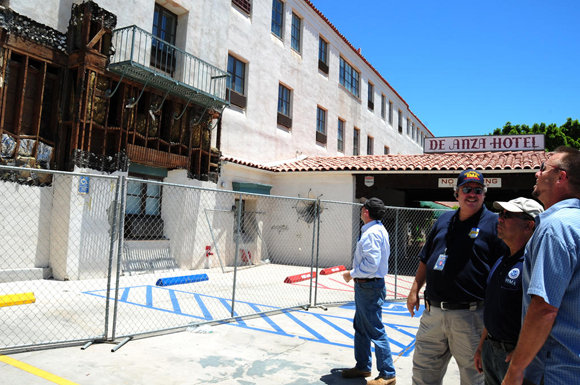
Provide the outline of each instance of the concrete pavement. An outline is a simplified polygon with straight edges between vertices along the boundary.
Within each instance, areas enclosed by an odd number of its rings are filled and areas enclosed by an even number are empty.
[[[181,332],[133,340],[113,353],[114,344],[95,344],[82,351],[80,347],[68,347],[0,356],[0,385],[17,384],[44,385],[53,383],[98,385],[105,384],[147,384],[154,385],[203,384],[244,385],[291,384],[298,385],[323,384],[365,385],[365,379],[342,379],[340,370],[354,366],[352,318],[354,314],[353,304],[325,310],[313,308],[308,311],[293,311],[211,326],[204,325]],[[385,303],[383,317],[393,350],[398,384],[411,384],[414,336],[419,325],[419,318],[410,318],[403,302]],[[453,359],[444,380],[445,385],[459,384],[459,373]],[[373,377],[378,374],[373,366]]]

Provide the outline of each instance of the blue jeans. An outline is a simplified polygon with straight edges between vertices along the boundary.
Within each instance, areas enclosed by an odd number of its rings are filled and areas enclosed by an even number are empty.
[[[509,362],[505,362],[508,352],[503,349],[493,346],[486,340],[483,344],[481,355],[485,381],[485,385],[500,385],[502,382],[507,372],[509,366]]]
[[[355,331],[354,340],[354,344],[356,367],[361,370],[370,372],[372,367],[371,342],[375,344],[375,352],[379,376],[385,378],[395,377],[395,371],[389,341],[382,320],[382,306],[385,300],[386,292],[384,279],[362,283],[355,283],[355,303],[356,309],[354,319],[354,327]]]

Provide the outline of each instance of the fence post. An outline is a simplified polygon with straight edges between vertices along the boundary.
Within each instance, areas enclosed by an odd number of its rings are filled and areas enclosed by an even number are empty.
[[[310,288],[309,301],[311,304],[311,306],[317,306],[317,296],[318,280],[317,278],[314,294],[314,301],[312,301],[312,289],[314,278],[313,272],[314,256],[315,236],[316,238],[316,273],[318,276],[319,254],[319,250],[320,244],[319,240],[320,234],[320,214],[318,209],[320,202],[317,198],[315,209],[315,219],[313,222],[312,250],[311,259],[311,273]]]
[[[243,194],[240,193],[239,198],[239,202],[237,215],[238,221],[237,219],[236,236],[236,244],[234,266],[234,273],[232,293],[231,318],[234,316],[236,284],[237,275],[237,271],[239,252],[239,247],[241,235],[241,217],[243,206]]]
[[[395,231],[395,248],[396,252],[395,259],[395,281],[394,294],[395,300],[397,297],[397,291],[398,283],[397,285],[398,267],[398,263],[400,255],[399,240],[400,236],[399,229],[399,209],[396,210]]]
[[[115,192],[115,198],[113,204],[113,216],[111,226],[111,230],[110,247],[107,280],[106,308],[105,311],[105,325],[104,330],[105,340],[108,333],[109,318],[110,304],[110,291],[112,275],[112,267],[114,258],[115,248],[115,238],[118,237],[117,230],[118,232],[118,222],[120,217],[119,208],[120,176],[117,181]],[[118,238],[120,243],[120,238]]]
[[[121,203],[119,211],[121,214],[119,222],[119,229],[118,233],[119,237],[118,245],[117,258],[117,266],[115,286],[115,293],[114,304],[113,321],[111,341],[115,341],[116,329],[117,310],[118,304],[118,296],[120,275],[122,258],[123,258],[124,224],[124,217],[126,197],[126,177],[120,174],[118,183],[120,184],[121,190]]]

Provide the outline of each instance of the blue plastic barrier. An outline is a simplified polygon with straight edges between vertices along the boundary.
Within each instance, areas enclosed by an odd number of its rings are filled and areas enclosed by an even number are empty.
[[[174,277],[164,278],[157,280],[156,286],[166,286],[182,284],[193,283],[198,282],[205,281],[209,280],[207,274],[197,274],[199,275],[182,276],[178,277]]]

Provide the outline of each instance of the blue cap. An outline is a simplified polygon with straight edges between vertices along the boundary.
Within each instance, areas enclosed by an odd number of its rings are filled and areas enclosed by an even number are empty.
[[[468,169],[461,172],[457,180],[457,187],[459,187],[467,183],[473,182],[481,184],[483,186],[485,186],[484,179],[483,175],[478,171],[472,169]]]

